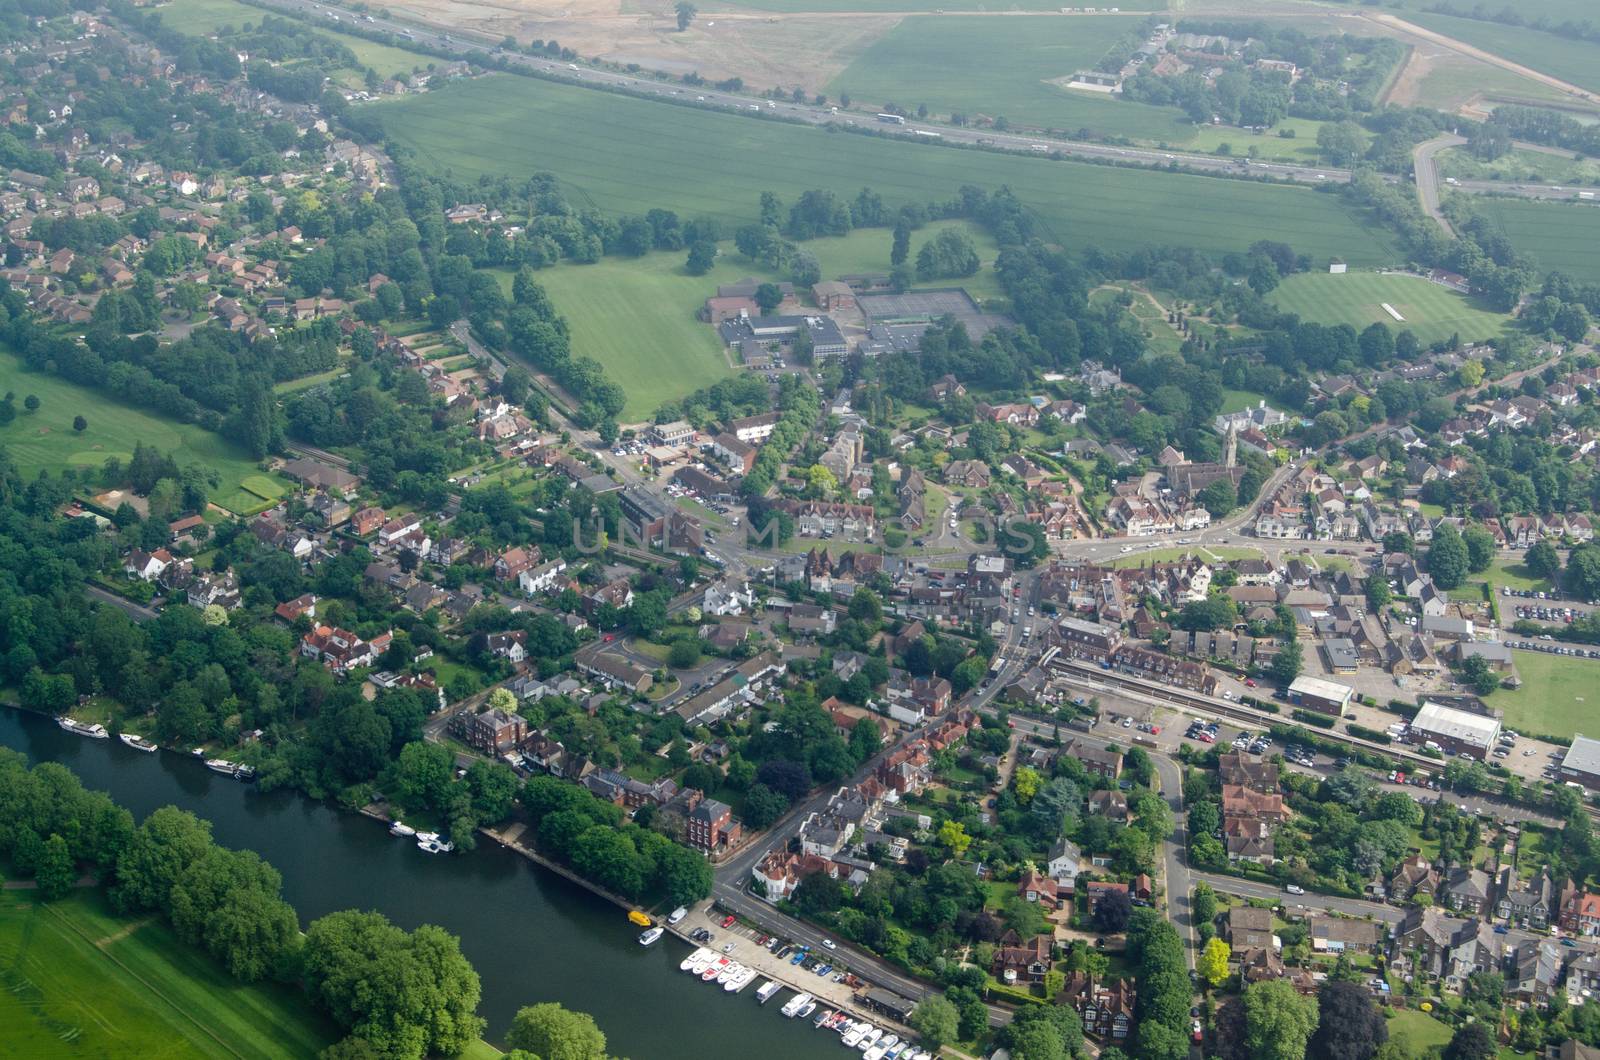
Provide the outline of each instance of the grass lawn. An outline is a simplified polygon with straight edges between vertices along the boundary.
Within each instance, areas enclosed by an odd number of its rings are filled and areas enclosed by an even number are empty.
[[[1282,161],[1305,165],[1326,164],[1317,145],[1317,134],[1323,122],[1297,118],[1287,118],[1260,134],[1238,127],[1209,125],[1193,128],[1191,136],[1173,140],[1189,152],[1218,153],[1222,145],[1228,144],[1230,156]],[[1290,130],[1295,134],[1291,137],[1279,135]]]
[[[843,237],[826,237],[805,242],[802,247],[817,256],[824,278],[830,278],[854,273],[888,272],[890,268],[889,256],[892,245],[892,230],[887,228],[865,228],[855,230]],[[922,246],[946,229],[955,228],[966,234],[973,242],[980,259],[980,271],[972,277],[932,283],[926,286],[961,286],[976,300],[1005,297],[993,268],[999,249],[992,236],[979,226],[963,221],[934,221],[913,232],[911,237],[910,260],[913,264]],[[730,244],[724,244],[724,253],[734,253]],[[752,266],[745,273],[761,270]],[[736,261],[744,262],[743,257],[735,257]]]
[[[1520,732],[1570,737],[1576,732],[1593,726],[1596,710],[1600,703],[1600,661],[1513,649],[1514,663],[1523,685],[1515,690],[1498,689],[1485,700],[1493,707],[1503,710],[1505,726]]]
[[[713,0],[702,6],[705,12],[750,9],[786,13],[809,12],[879,12],[886,13],[927,11],[931,6],[923,0],[739,0],[722,4]],[[1058,10],[1059,4],[1053,0],[1010,0],[1004,10],[1054,12]],[[1167,10],[1168,0],[1130,0],[1119,5],[1120,10],[1127,13],[1161,11]],[[1137,24],[1133,19],[1128,19],[1129,28]]]
[[[1506,562],[1497,557],[1493,564],[1479,576],[1475,576],[1476,580],[1485,580],[1496,587],[1505,586],[1514,589],[1541,591],[1548,591],[1553,588],[1548,580],[1537,577],[1522,563]]]
[[[848,94],[859,100],[891,100],[911,110],[925,104],[933,114],[985,115],[1040,128],[1119,134],[1145,140],[1184,141],[1193,135],[1194,127],[1179,109],[1123,101],[1102,94],[1067,88],[1061,83],[1078,71],[1091,69],[1122,39],[1138,28],[1136,23],[1116,15],[1064,18],[1050,15],[1011,17],[921,15],[905,19],[881,37],[825,87],[831,96]]]
[[[1399,1041],[1402,1037],[1412,1053],[1423,1052],[1432,1047],[1447,1045],[1452,1036],[1452,1029],[1428,1013],[1409,1009],[1395,1012],[1388,1025],[1390,1039]]]
[[[324,372],[308,375],[275,384],[273,389],[275,393],[281,395],[293,393],[333,381],[346,373],[347,369],[342,365]]]
[[[1477,204],[1479,209],[1500,227],[1517,251],[1532,258],[1540,270],[1560,270],[1581,281],[1600,282],[1600,257],[1593,250],[1600,241],[1600,207],[1581,203],[1547,203],[1483,197]]]
[[[341,1037],[336,1027],[310,1008],[303,997],[282,986],[237,984],[214,962],[179,942],[165,925],[154,919],[130,921],[115,917],[98,893],[83,893],[47,906],[35,904],[29,891],[0,891],[0,961],[4,962],[6,990],[0,993],[0,1040],[6,1055],[21,1057],[63,1056],[309,1058]]]
[[[1463,148],[1451,148],[1437,155],[1440,175],[1462,179],[1481,179],[1565,185],[1593,184],[1600,183],[1600,160],[1577,157],[1570,153],[1554,154],[1543,151],[1516,149],[1491,162],[1481,162]]]
[[[1228,413],[1237,412],[1256,407],[1260,402],[1265,401],[1268,407],[1275,408],[1286,412],[1291,411],[1284,408],[1270,396],[1250,391],[1229,389],[1224,391],[1224,400],[1220,413]]]
[[[1302,319],[1329,325],[1348,324],[1360,331],[1374,323],[1384,323],[1393,331],[1410,330],[1424,346],[1458,333],[1463,340],[1473,341],[1497,337],[1506,330],[1510,317],[1480,307],[1473,300],[1420,277],[1358,272],[1337,275],[1324,272],[1307,272],[1287,277],[1270,297],[1280,310],[1297,313]],[[1397,320],[1383,308],[1384,302],[1392,306],[1405,320]]]
[[[198,426],[180,423],[122,405],[109,396],[51,375],[29,371],[9,348],[0,346],[0,392],[14,391],[20,400],[29,394],[39,396],[42,405],[37,413],[20,413],[10,426],[0,427],[0,441],[25,477],[31,478],[43,469],[53,473],[86,467],[97,467],[113,456],[128,462],[138,441],[170,454],[180,466],[194,462],[216,470],[221,480],[211,500],[241,515],[267,508],[287,487],[280,479],[263,473],[243,449]],[[81,413],[89,422],[82,434],[73,430],[73,419]]]
[[[677,399],[733,373],[728,354],[713,328],[697,320],[696,313],[706,297],[715,293],[717,284],[732,282],[748,274],[732,261],[720,260],[710,274],[698,277],[687,274],[682,253],[659,252],[636,258],[608,257],[593,265],[562,265],[540,271],[537,278],[570,325],[572,352],[595,358],[626,391],[629,399],[620,417],[625,423],[646,419],[664,402]],[[508,293],[512,273],[499,272]]]
[[[167,27],[193,36],[209,36],[224,27],[238,28],[247,23],[259,26],[264,16],[286,17],[280,13],[252,7],[233,0],[173,0],[156,10]],[[302,20],[322,35],[336,40],[350,49],[359,63],[386,78],[423,69],[436,60],[429,56],[377,43],[358,36],[337,32],[327,28],[332,20]],[[339,18],[353,20],[355,16],[343,11]]]
[[[807,189],[824,188],[849,197],[870,186],[892,207],[949,198],[965,183],[993,190],[1007,184],[1040,220],[1048,236],[1068,246],[1125,250],[1154,244],[1188,246],[1210,253],[1244,250],[1259,238],[1281,239],[1315,259],[1337,256],[1360,266],[1394,261],[1398,253],[1384,232],[1328,195],[1311,190],[1139,169],[1123,169],[890,140],[632,99],[517,76],[495,75],[372,106],[392,136],[417,152],[424,165],[466,182],[485,174],[519,176],[544,169],[564,181],[577,204],[620,215],[668,207],[687,217],[710,216],[732,227],[754,221],[763,189],[790,200]]]

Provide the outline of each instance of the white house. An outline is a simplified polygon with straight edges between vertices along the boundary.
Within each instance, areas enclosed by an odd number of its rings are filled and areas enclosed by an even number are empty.
[[[707,616],[724,616],[741,614],[747,609],[753,608],[754,602],[753,592],[748,586],[732,582],[718,582],[707,587],[704,591],[702,603],[702,613]]]
[[[1046,866],[1047,874],[1059,883],[1073,884],[1079,871],[1082,858],[1079,848],[1069,840],[1062,838],[1057,840],[1051,848]]]
[[[566,568],[566,563],[559,558],[524,570],[518,574],[518,584],[523,592],[531,595],[540,592],[547,592],[553,588],[559,576]]]

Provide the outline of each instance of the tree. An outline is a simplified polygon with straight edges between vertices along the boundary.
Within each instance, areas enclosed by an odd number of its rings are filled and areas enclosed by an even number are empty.
[[[1236,487],[1225,477],[1214,482],[1200,491],[1196,498],[1199,504],[1214,518],[1220,518],[1233,510],[1238,505]]]
[[[668,654],[668,664],[672,669],[683,670],[690,669],[698,665],[701,660],[701,651],[699,643],[693,639],[686,636],[673,642]]]
[[[117,884],[112,898],[120,908],[128,910],[157,909],[167,912],[173,886],[188,867],[212,847],[211,824],[183,811],[170,806],[157,809],[146,818],[117,862]]]
[[[1217,914],[1218,905],[1215,893],[1209,884],[1202,881],[1196,884],[1191,901],[1191,917],[1196,926],[1214,923]],[[1214,805],[1208,803],[1202,805]],[[1193,817],[1191,812],[1191,823]]]
[[[953,857],[960,858],[971,843],[971,837],[967,835],[963,823],[953,820],[946,820],[940,827],[937,834],[937,841],[948,850]]]
[[[754,297],[758,307],[764,315],[769,315],[782,303],[784,295],[778,284],[770,282],[765,282],[757,286]]]
[[[686,270],[692,275],[698,276],[708,273],[714,265],[717,254],[717,248],[715,243],[708,240],[700,240],[690,245],[686,262]]]
[[[1463,1025],[1457,1029],[1441,1054],[1441,1060],[1493,1060],[1498,1054],[1498,1046],[1487,1027],[1481,1022],[1475,1021]]]
[[[744,824],[751,829],[759,831],[768,827],[780,818],[789,807],[789,799],[760,782],[752,786],[745,796]]]
[[[697,9],[695,5],[687,0],[680,0],[674,5],[677,27],[680,32],[685,31],[697,15]],[[551,1060],[547,1056],[546,1060]]]
[[[1467,548],[1459,532],[1450,524],[1442,524],[1435,533],[1427,555],[1428,570],[1437,588],[1448,591],[1460,585],[1469,569],[1469,560]]]
[[[1197,970],[1203,979],[1213,987],[1220,986],[1227,978],[1229,974],[1228,966],[1231,955],[1231,947],[1219,937],[1213,937],[1206,944],[1197,960]]]
[[[67,841],[59,834],[52,833],[43,843],[35,862],[34,873],[39,892],[46,901],[53,901],[67,896],[76,880],[74,860]]]
[[[955,1005],[942,995],[930,995],[917,1005],[911,1017],[910,1024],[920,1034],[924,1044],[936,1048],[959,1039],[959,1013]]]
[[[1553,581],[1561,570],[1561,563],[1559,555],[1554,545],[1549,540],[1541,540],[1525,551],[1524,564],[1536,578]]]
[[[1591,543],[1578,546],[1570,550],[1564,576],[1564,584],[1568,590],[1584,598],[1592,599],[1600,595],[1600,546]]]
[[[1096,928],[1104,933],[1117,933],[1126,929],[1132,914],[1131,898],[1126,890],[1118,890],[1105,893],[1096,904],[1093,917]]]
[[[79,414],[74,417],[73,424],[73,430],[80,434],[87,429],[88,421],[83,415]]]
[[[1366,134],[1356,122],[1348,120],[1324,123],[1319,129],[1317,139],[1318,148],[1331,165],[1342,166],[1362,156],[1366,150]]]
[[[35,394],[28,394],[24,400],[24,407],[28,413],[36,413],[41,406],[41,401]]]
[[[1467,549],[1469,570],[1474,573],[1485,571],[1493,564],[1496,553],[1496,545],[1493,537],[1483,526],[1473,525],[1462,532],[1462,539]]]
[[[1244,991],[1245,1025],[1245,1038],[1252,1060],[1302,1060],[1309,1040],[1318,1023],[1317,1001],[1312,997],[1302,997],[1289,981],[1278,979],[1253,983]]]
[[[1294,681],[1299,674],[1303,663],[1301,648],[1298,641],[1292,641],[1283,646],[1269,666],[1268,673],[1271,678],[1278,683],[1286,686]]]
[[[1364,582],[1368,603],[1374,611],[1380,611],[1391,603],[1393,597],[1392,590],[1381,571],[1368,576]]]
[[[1318,996],[1319,1018],[1318,1026],[1308,1045],[1307,1054],[1311,1060],[1372,1060],[1388,1037],[1387,1026],[1367,987],[1360,983],[1333,979],[1323,984]]]
[[[570,1011],[557,1003],[547,1002],[521,1008],[516,1014],[507,1037],[507,1044],[515,1049],[523,1049],[544,1060],[607,1060],[605,1035],[588,1014]]]

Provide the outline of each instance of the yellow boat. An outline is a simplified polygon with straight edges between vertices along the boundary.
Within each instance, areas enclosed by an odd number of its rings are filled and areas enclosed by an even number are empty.
[[[634,924],[641,927],[648,927],[652,926],[652,920],[649,916],[638,910],[633,910],[628,913],[628,919]]]

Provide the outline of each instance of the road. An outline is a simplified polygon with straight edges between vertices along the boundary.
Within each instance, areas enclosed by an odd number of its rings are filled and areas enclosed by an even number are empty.
[[[120,609],[136,622],[150,621],[158,617],[158,612],[149,607],[144,606],[126,598],[93,585],[84,584],[84,593],[91,599]]]
[[[1442,211],[1440,205],[1440,181],[1435,158],[1440,151],[1463,145],[1467,142],[1465,138],[1452,134],[1445,134],[1417,145],[1413,150],[1414,175],[1418,196],[1423,210],[1439,224],[1447,236],[1455,238],[1454,230]]]

